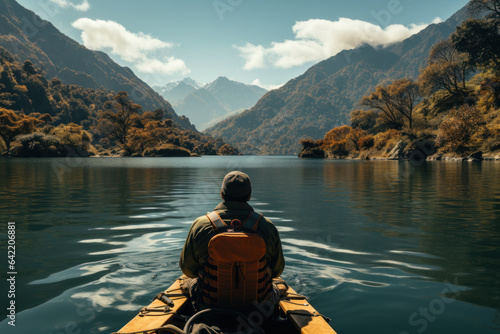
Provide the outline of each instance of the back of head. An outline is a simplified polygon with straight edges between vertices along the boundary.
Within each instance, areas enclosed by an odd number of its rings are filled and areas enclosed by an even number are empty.
[[[249,202],[251,195],[251,183],[250,179],[248,175],[242,172],[238,171],[232,171],[225,176],[222,185],[221,190],[221,194],[222,198],[226,201],[234,201]]]

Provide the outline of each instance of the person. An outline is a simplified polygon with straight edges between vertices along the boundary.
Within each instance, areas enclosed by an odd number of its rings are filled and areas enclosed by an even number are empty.
[[[189,278],[185,284],[196,310],[214,306],[246,308],[252,304],[271,301],[277,305],[279,293],[272,283],[272,279],[278,277],[284,269],[285,263],[280,238],[276,227],[270,220],[255,212],[248,202],[251,198],[252,188],[249,176],[239,171],[232,171],[225,176],[222,183],[220,194],[223,201],[212,212],[195,220],[188,233],[180,258],[180,266],[184,274]]]

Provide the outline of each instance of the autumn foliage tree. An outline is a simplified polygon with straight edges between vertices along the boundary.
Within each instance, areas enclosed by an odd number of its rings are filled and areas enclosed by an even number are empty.
[[[126,144],[126,150],[129,152],[141,153],[148,148],[154,147],[169,143],[174,144],[175,140],[173,135],[171,119],[162,121],[149,119],[146,113],[140,120],[144,126],[130,128],[130,140]],[[177,141],[178,146],[181,144]]]
[[[114,98],[115,102],[106,103],[108,109],[102,113],[99,121],[98,128],[104,135],[109,137],[116,141],[121,145],[123,149],[128,150],[128,145],[127,147],[130,132],[138,120],[138,112],[142,107],[139,105],[132,102],[129,98],[127,93],[122,91],[117,94]]]
[[[32,133],[37,125],[44,123],[41,119],[21,114],[16,114],[14,111],[3,108],[0,108],[0,135],[3,139],[7,147],[7,150],[9,150],[13,141],[15,137],[19,135]]]
[[[483,121],[482,117],[475,107],[471,106],[464,106],[452,110],[441,124],[439,128],[439,131],[437,139],[438,144],[447,151],[463,152],[472,146],[471,140],[474,135]]]
[[[422,71],[419,79],[421,86],[426,94],[430,94],[443,89],[453,96],[461,96],[466,95],[466,81],[473,68],[470,63],[469,57],[464,53],[458,52],[450,40],[445,40],[434,46],[431,51],[427,67]]]
[[[219,155],[238,155],[239,153],[237,149],[227,144],[223,144],[225,145],[221,146],[218,152]]]
[[[400,129],[404,126],[404,119],[408,120],[408,126],[411,130],[413,123],[414,110],[420,99],[419,87],[418,84],[409,79],[404,78],[395,81],[391,84],[385,85],[380,85],[376,87],[375,91],[364,97],[361,102],[362,105],[378,111],[382,117],[386,119],[389,128]]]
[[[367,131],[372,132],[376,132],[377,118],[377,113],[373,110],[368,110],[358,109],[351,112],[351,128],[358,128]]]

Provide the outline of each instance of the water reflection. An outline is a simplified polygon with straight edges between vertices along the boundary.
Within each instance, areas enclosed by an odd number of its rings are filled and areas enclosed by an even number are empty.
[[[179,274],[178,259],[188,228],[196,217],[213,209],[219,201],[220,182],[225,173],[233,169],[242,169],[251,176],[254,189],[252,206],[273,220],[280,232],[286,259],[285,279],[298,291],[309,296],[313,305],[332,318],[337,332],[414,333],[418,329],[410,325],[408,319],[416,310],[441,297],[453,300],[432,324],[432,332],[471,331],[483,334],[497,331],[500,300],[499,258],[500,252],[500,165],[495,163],[476,164],[437,162],[416,167],[405,163],[382,161],[304,161],[289,157],[206,157],[199,159],[87,159],[61,170],[61,160],[27,159],[0,160],[0,220],[17,222],[18,287],[21,292],[17,298],[21,332],[35,329],[46,333],[62,331],[72,321],[84,332],[116,331],[158,292],[168,286]],[[0,324],[2,333],[6,321]]]
[[[498,272],[500,255],[500,166],[494,163],[476,164],[448,162],[430,162],[418,167],[412,166],[408,163],[394,162],[366,163],[360,162],[347,165],[325,165],[324,172],[325,181],[332,189],[347,188],[352,191],[350,196],[355,205],[373,224],[364,227],[390,237],[400,245],[397,250],[387,250],[384,259],[374,262],[387,264],[418,275],[431,278],[438,282],[458,277],[458,285],[471,288],[459,295],[458,299],[471,303],[500,309],[500,277]]]

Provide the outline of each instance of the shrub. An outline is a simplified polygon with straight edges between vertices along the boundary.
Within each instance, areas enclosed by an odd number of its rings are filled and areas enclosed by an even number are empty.
[[[437,144],[446,152],[454,151],[455,152],[464,152],[472,148],[477,144],[472,141],[474,133],[478,130],[483,121],[482,117],[476,108],[471,106],[463,106],[459,108],[451,110],[439,128],[439,131],[437,139]]]
[[[388,152],[394,147],[401,138],[401,132],[397,130],[391,129],[390,130],[380,133],[376,134],[374,137],[374,147],[378,150],[384,150]]]
[[[145,157],[188,157],[192,154],[188,150],[171,144],[165,144],[160,146],[147,148],[144,150],[143,155]]]
[[[487,113],[488,111],[496,109],[500,106],[500,79],[494,78],[496,79],[488,79],[482,82],[480,87],[479,94],[478,109],[483,113]]]
[[[335,157],[344,157],[349,154],[348,143],[348,136],[350,135],[352,128],[348,126],[341,126],[331,130],[326,134],[321,147],[325,152]]]
[[[358,140],[358,145],[360,149],[369,149],[374,146],[374,139],[373,135],[365,135]]]
[[[378,116],[376,112],[372,110],[367,111],[365,110],[359,109],[351,112],[351,128],[358,128],[372,133],[376,132],[376,125]]]
[[[88,152],[91,148],[91,143],[92,141],[91,136],[88,132],[84,130],[78,125],[73,123],[70,123],[66,125],[60,125],[54,128],[51,133],[60,139],[62,144],[66,146],[69,149],[83,153],[83,155],[88,155],[83,152]]]
[[[23,157],[60,157],[65,155],[64,145],[63,145],[58,137],[37,132],[16,137],[16,142],[10,153],[14,156]]]
[[[2,152],[7,149],[7,147],[2,137],[0,135],[0,152]]]
[[[323,146],[329,147],[327,146],[338,141],[340,141],[345,140],[347,136],[351,131],[352,128],[348,126],[340,126],[342,127],[338,127],[331,130],[324,136]]]
[[[323,140],[316,140],[318,141],[308,138],[306,139],[304,139],[300,140],[300,144],[302,145],[304,149],[311,148],[317,148],[323,145]]]
[[[493,138],[488,138],[484,141],[483,142],[481,146],[481,150],[484,152],[491,152],[495,151],[500,150],[500,135],[499,137]]]
[[[228,144],[224,144],[219,150],[218,153],[220,155],[238,155],[239,153],[237,149],[235,148],[234,148]]]
[[[328,148],[327,152],[336,157],[344,157],[348,155],[349,151],[347,147],[347,141],[345,140],[341,140],[339,141],[331,142],[328,147]]]

